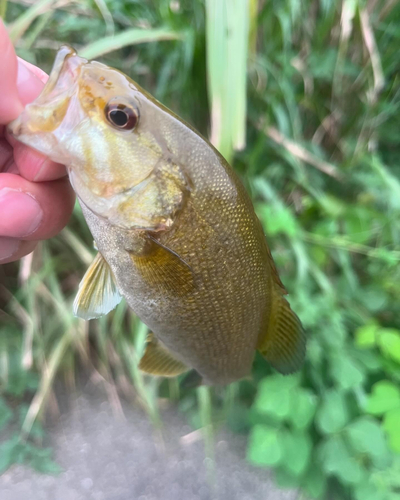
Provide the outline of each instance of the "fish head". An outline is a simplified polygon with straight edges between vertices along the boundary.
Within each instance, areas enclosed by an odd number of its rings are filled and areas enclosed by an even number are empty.
[[[98,216],[109,219],[113,224],[126,229],[147,224],[133,211],[145,213],[156,200],[157,191],[148,187],[153,172],[165,152],[166,146],[159,136],[156,125],[165,117],[155,100],[124,74],[104,64],[79,57],[70,46],[62,46],[58,52],[52,71],[40,96],[26,107],[18,118],[9,124],[8,131],[17,139],[55,161],[66,165],[72,185],[81,201]],[[139,207],[130,201],[135,198],[135,193],[147,189],[147,198]]]

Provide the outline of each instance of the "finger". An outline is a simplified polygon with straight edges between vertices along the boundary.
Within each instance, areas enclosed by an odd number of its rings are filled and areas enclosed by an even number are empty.
[[[44,85],[43,81],[33,72],[30,69],[27,65],[22,59],[18,58],[17,86],[19,96],[21,101],[24,106],[37,98],[43,89]]]
[[[19,115],[23,108],[22,104],[20,101],[16,83],[17,79],[17,58],[12,44],[2,20],[0,18],[0,68],[6,68],[6,71],[3,71],[0,79],[0,96],[6,96],[6,98],[0,98],[0,124],[5,124],[16,118]]]
[[[19,57],[17,57],[18,61],[19,62],[23,63],[30,71],[32,73],[40,80],[45,84],[47,81],[49,77],[43,70],[36,66],[24,60]]]
[[[18,175],[3,173],[0,177],[0,236],[3,236],[27,240],[38,240],[50,238],[59,232],[67,223],[72,211],[75,197],[69,182],[66,178],[50,182],[37,183],[31,182]]]
[[[29,148],[7,134],[7,139],[14,148],[14,159],[21,175],[29,180],[37,182],[48,181],[58,179],[66,175],[66,171],[65,167],[57,163],[53,162],[41,154]],[[20,98],[24,105],[34,100],[40,93],[44,86],[44,82],[48,77],[42,70],[18,58],[18,76],[17,85]]]
[[[5,167],[3,170],[3,173],[7,173],[19,175],[19,172],[16,164],[12,159]]]
[[[38,242],[36,241],[21,241],[16,239],[10,238],[0,237],[0,264],[5,264],[19,259],[32,252],[36,246]]]
[[[50,160],[50,159],[18,142],[15,142],[14,149],[14,160],[21,175],[28,180],[36,182],[39,182],[55,180],[66,176],[66,170],[65,166]]]
[[[5,171],[7,171],[7,169],[10,164],[13,160],[13,152],[12,148],[8,142],[4,139],[0,139],[0,172]]]

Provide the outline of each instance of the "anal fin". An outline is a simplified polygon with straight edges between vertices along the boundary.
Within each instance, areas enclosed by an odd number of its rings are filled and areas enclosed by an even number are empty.
[[[99,252],[86,272],[79,286],[78,292],[73,305],[74,315],[86,320],[97,318],[108,313],[118,305],[122,298],[116,286],[115,279],[113,274],[108,264]]]
[[[269,322],[265,330],[260,337],[257,347],[266,360],[278,371],[283,374],[290,374],[300,369],[305,357],[306,345],[306,339],[304,330],[300,321],[296,314],[292,311],[288,302],[282,295],[282,291],[275,286],[273,293],[273,300]]]
[[[189,368],[183,363],[174,357],[172,353],[159,341],[155,338],[153,334],[149,334],[148,341],[145,352],[139,363],[139,369],[151,375],[167,377],[174,377],[189,370]]]

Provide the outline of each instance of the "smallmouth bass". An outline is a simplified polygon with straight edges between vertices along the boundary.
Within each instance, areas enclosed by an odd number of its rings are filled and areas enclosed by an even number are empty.
[[[79,57],[72,48],[63,45],[58,53],[48,81],[40,96],[9,125],[9,131],[17,139],[67,167],[69,177],[99,252],[81,282],[74,305],[74,314],[85,319],[96,318],[111,311],[124,297],[131,308],[152,331],[139,366],[144,372],[161,376],[174,376],[193,368],[210,384],[225,384],[249,375],[256,349],[281,373],[290,373],[300,368],[305,352],[305,335],[300,322],[284,297],[286,291],[280,279],[250,198],[232,168],[208,141],[124,74],[103,64]]]

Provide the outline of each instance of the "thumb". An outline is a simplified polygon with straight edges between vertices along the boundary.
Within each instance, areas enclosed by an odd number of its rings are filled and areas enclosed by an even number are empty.
[[[18,69],[17,58],[14,49],[3,21],[0,18],[0,68],[4,68],[0,80],[0,124],[6,124],[17,117],[23,109],[22,102],[21,104],[16,84],[17,78],[17,73]]]

